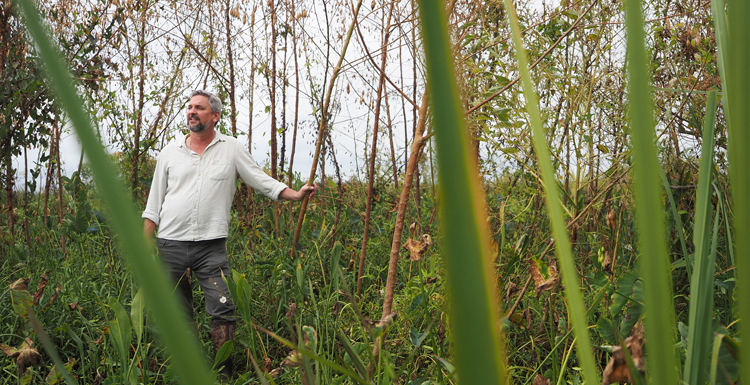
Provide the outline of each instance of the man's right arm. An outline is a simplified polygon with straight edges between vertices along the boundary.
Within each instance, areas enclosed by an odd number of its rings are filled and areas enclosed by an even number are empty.
[[[149,242],[153,240],[154,232],[155,232],[156,224],[151,220],[147,218],[145,219],[144,220],[144,235],[145,237]]]
[[[154,232],[160,221],[159,215],[161,211],[161,207],[166,195],[167,178],[164,161],[161,156],[168,149],[164,149],[158,158],[153,177],[146,206],[142,216],[144,220],[144,235],[149,241],[153,241]]]

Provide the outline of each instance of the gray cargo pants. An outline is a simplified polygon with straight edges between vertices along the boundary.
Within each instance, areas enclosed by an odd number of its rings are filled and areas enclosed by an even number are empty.
[[[235,321],[235,307],[221,273],[227,278],[231,277],[227,256],[226,245],[226,238],[202,241],[179,241],[157,238],[156,244],[176,286],[176,290],[182,299],[183,304],[188,315],[192,318],[193,310],[192,288],[189,282],[188,267],[195,274],[204,293],[206,312],[215,320],[228,322]]]

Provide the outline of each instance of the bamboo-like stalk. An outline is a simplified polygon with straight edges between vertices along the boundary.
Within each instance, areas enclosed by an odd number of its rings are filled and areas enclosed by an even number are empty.
[[[276,98],[277,86],[277,73],[276,68],[277,54],[276,50],[277,32],[276,27],[277,19],[276,6],[274,0],[268,3],[271,9],[271,39],[270,43],[271,57],[271,68],[269,90],[270,98],[271,130],[270,134],[271,156],[271,177],[275,179],[279,176],[277,170],[278,162],[277,124],[276,112],[277,108]],[[277,237],[281,237],[280,219],[280,209],[278,201],[273,203],[274,208],[273,213],[275,224],[275,228]]]
[[[746,382],[750,377],[750,340],[750,300],[744,297],[750,290],[750,257],[750,237],[746,236],[750,231],[750,203],[747,198],[750,194],[750,151],[750,131],[747,126],[750,122],[750,75],[746,72],[750,65],[750,23],[750,3],[744,0],[728,0],[727,5],[727,23],[728,28],[726,92],[730,102],[729,106],[729,135],[730,139],[728,152],[734,219],[734,232],[740,235],[735,238],[736,274],[738,278],[736,296],[739,300],[739,319],[743,320],[740,324],[740,335],[745,336],[741,343],[741,350],[746,353],[740,355],[741,376]]]
[[[146,41],[145,35],[146,21],[146,17],[149,7],[142,4],[140,18],[141,27],[138,33],[138,52],[139,68],[138,95],[136,112],[136,116],[133,135],[134,135],[133,146],[131,156],[131,189],[134,194],[138,186],[139,177],[138,174],[140,151],[140,143],[141,129],[143,122],[143,109],[145,104],[144,91],[145,73]]]
[[[661,166],[658,161],[654,135],[653,104],[651,94],[642,10],[642,2],[638,0],[626,0],[626,23],[627,29],[629,118],[633,157],[633,187],[636,204],[636,223],[638,230],[639,252],[638,267],[643,283],[644,302],[647,314],[644,320],[648,352],[648,368],[657,368],[650,371],[651,383],[658,384],[677,384],[677,362],[674,349],[675,335],[675,323],[673,306],[670,262],[665,240],[666,232],[664,221],[665,211],[661,200],[660,181],[658,170]]]
[[[512,31],[514,44],[523,86],[524,96],[533,132],[533,138],[534,148],[541,171],[546,197],[546,203],[556,247],[560,270],[565,288],[565,295],[568,305],[568,312],[576,337],[577,355],[583,369],[584,380],[589,383],[599,383],[599,378],[593,358],[593,351],[587,328],[586,310],[578,281],[578,275],[563,215],[563,208],[558,198],[559,192],[548,146],[536,96],[528,69],[528,61],[521,37],[521,32],[514,6],[510,0],[506,0],[505,4]]]
[[[381,46],[381,63],[378,86],[376,94],[376,101],[373,126],[372,143],[370,157],[368,177],[368,185],[363,238],[360,254],[357,278],[356,296],[359,297],[362,292],[362,278],[364,270],[364,265],[369,237],[369,229],[371,217],[372,203],[374,192],[374,187],[375,166],[377,151],[378,133],[383,89],[385,81],[384,81],[387,58],[387,46],[390,34],[390,25],[394,7],[394,3],[392,0]]]
[[[348,46],[350,42],[351,38],[362,3],[362,0],[358,0],[352,15],[352,22],[349,26],[342,50],[338,61],[332,72],[331,78],[329,81],[323,105],[322,107],[315,152],[313,158],[308,184],[312,185],[314,182],[322,148],[328,128],[328,122],[331,98],[337,77],[339,76]],[[293,239],[292,250],[296,251],[298,244],[302,226],[309,201],[309,195],[306,195],[301,204],[300,211]]]
[[[235,92],[236,88],[234,62],[232,44],[230,12],[231,0],[226,0],[225,5],[226,40],[227,60],[229,67],[229,94],[228,96],[230,104],[230,119],[232,136],[236,137],[237,133],[237,115],[235,99]]]
[[[405,215],[414,175],[414,171],[424,148],[428,141],[424,135],[426,126],[427,112],[429,98],[429,94],[425,93],[423,97],[421,106],[419,110],[419,117],[416,131],[414,135],[409,158],[397,208],[397,213],[389,260],[389,265],[386,284],[384,291],[384,302],[382,314],[382,319],[393,313],[392,308],[397,269],[399,254],[404,226]]]

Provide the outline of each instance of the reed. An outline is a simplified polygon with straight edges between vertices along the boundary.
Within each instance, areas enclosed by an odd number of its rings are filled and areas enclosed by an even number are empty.
[[[728,152],[734,219],[734,233],[740,235],[735,238],[736,272],[737,281],[736,297],[739,301],[740,335],[750,336],[750,300],[743,297],[749,292],[747,278],[750,274],[750,236],[750,203],[747,198],[750,192],[750,152],[746,149],[750,148],[750,110],[748,106],[750,102],[750,75],[746,72],[750,65],[750,24],[746,23],[750,15],[750,3],[743,0],[729,0],[727,4],[726,22],[728,34],[726,56],[726,94],[730,102],[728,108],[731,119],[729,123],[729,145]],[[750,379],[750,354],[740,354],[741,375],[744,380]],[[744,337],[741,344],[741,350],[747,352],[750,348],[750,338]],[[722,42],[725,36],[721,36]]]
[[[661,198],[659,170],[661,166],[658,160],[654,132],[653,103],[648,68],[648,57],[646,53],[641,0],[627,0],[626,5],[626,15],[628,62],[628,81],[629,109],[628,113],[633,156],[633,184],[636,207],[636,223],[638,231],[638,269],[643,282],[646,313],[644,324],[646,333],[648,354],[647,361],[649,368],[658,368],[658,370],[650,370],[650,382],[657,384],[677,384],[677,362],[674,346],[676,333],[675,328],[674,308],[672,302],[671,268],[666,243],[666,231],[664,223],[664,209]]]
[[[450,323],[453,334],[454,356],[461,384],[501,384],[506,382],[498,319],[497,298],[490,273],[490,237],[487,225],[484,197],[478,176],[477,165],[471,161],[462,107],[460,103],[443,1],[435,0],[419,1],[432,114],[438,158],[439,191],[441,199],[441,222],[442,232],[445,236],[445,254],[444,261],[447,272]]]

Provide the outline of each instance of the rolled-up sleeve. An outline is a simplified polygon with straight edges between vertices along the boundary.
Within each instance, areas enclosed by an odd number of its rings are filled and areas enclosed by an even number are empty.
[[[276,201],[280,200],[279,196],[282,191],[289,186],[274,179],[265,173],[254,160],[249,152],[239,141],[235,141],[237,144],[237,154],[236,169],[239,176],[246,184],[258,192]]]
[[[167,182],[166,167],[162,152],[157,159],[157,163],[155,169],[149,194],[146,207],[142,214],[142,218],[151,220],[158,226],[160,222],[160,214],[163,202],[166,194]]]

